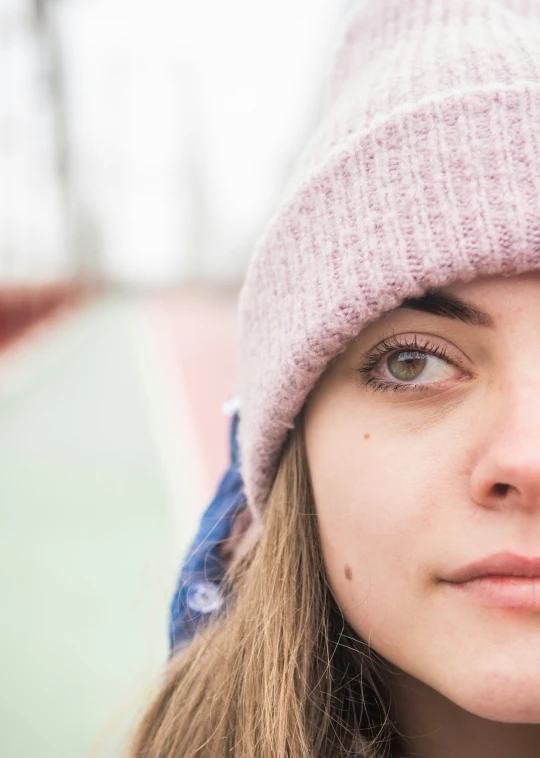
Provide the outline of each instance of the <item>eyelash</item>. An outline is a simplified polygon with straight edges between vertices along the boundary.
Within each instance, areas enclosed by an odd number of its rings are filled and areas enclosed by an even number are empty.
[[[393,335],[383,340],[369,353],[365,357],[364,363],[355,370],[361,374],[361,383],[372,388],[374,392],[380,391],[409,392],[420,392],[426,389],[426,384],[418,384],[394,382],[372,375],[373,371],[383,358],[395,352],[406,351],[413,351],[422,352],[440,358],[449,364],[455,365],[453,361],[449,360],[445,348],[438,344],[431,342],[427,336],[423,341],[418,341],[416,334],[413,339]]]

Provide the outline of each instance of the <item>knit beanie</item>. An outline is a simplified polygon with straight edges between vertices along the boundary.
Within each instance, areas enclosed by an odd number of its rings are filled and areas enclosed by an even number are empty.
[[[540,0],[364,0],[350,13],[335,64],[331,96],[322,122],[301,157],[281,203],[251,259],[239,303],[240,464],[248,504],[256,516],[263,507],[274,479],[283,443],[306,399],[327,366],[367,324],[410,297],[418,297],[428,289],[485,275],[512,275],[540,268]]]

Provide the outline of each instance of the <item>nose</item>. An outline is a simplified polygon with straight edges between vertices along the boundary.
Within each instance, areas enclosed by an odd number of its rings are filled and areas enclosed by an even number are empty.
[[[527,386],[511,387],[506,386],[492,403],[487,404],[484,417],[485,424],[481,424],[483,438],[478,445],[479,452],[470,480],[471,497],[477,504],[490,509],[510,508],[527,510],[540,509],[540,380],[528,381]]]

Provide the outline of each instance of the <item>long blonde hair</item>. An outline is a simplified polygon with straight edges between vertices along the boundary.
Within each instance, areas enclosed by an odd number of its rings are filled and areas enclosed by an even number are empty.
[[[396,734],[389,718],[384,682],[384,663],[346,624],[331,593],[325,577],[305,449],[301,416],[284,448],[275,482],[267,503],[261,533],[257,543],[235,568],[227,581],[227,611],[209,625],[186,650],[172,659],[165,683],[139,726],[130,754],[131,758],[331,758],[346,756],[381,758],[391,755]]]

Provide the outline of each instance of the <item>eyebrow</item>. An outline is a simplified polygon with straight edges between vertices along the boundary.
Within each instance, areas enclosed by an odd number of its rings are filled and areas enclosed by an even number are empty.
[[[461,321],[466,324],[490,328],[494,328],[494,322],[490,315],[455,296],[443,293],[436,290],[428,290],[423,296],[416,298],[407,298],[397,307],[411,309],[431,314]]]

